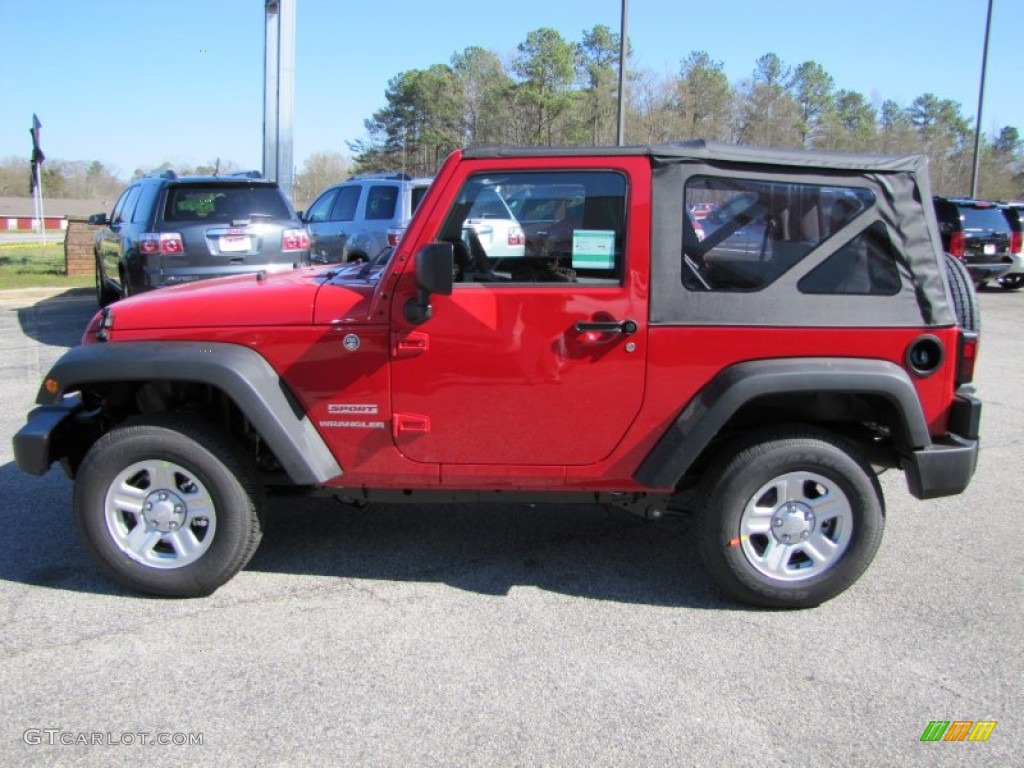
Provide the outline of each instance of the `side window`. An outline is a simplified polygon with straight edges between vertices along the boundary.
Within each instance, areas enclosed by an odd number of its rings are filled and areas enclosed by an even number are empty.
[[[467,180],[448,214],[436,239],[454,243],[457,281],[500,283],[561,283],[620,284],[624,273],[626,216],[626,180],[622,174],[606,171],[558,171],[554,172],[517,172],[474,175]]]
[[[690,291],[757,292],[774,282],[821,244],[872,206],[875,200],[873,192],[863,188],[697,176],[686,183],[682,212],[683,224],[682,282]],[[870,236],[864,236],[860,243],[876,242]],[[833,265],[846,262],[840,257]],[[872,253],[881,254],[880,246]]]
[[[398,193],[398,187],[393,185],[385,186],[371,186],[367,198],[365,216],[366,220],[389,220],[394,217]]]
[[[421,187],[414,187],[411,191],[411,206],[410,215],[416,211],[429,188],[426,185]]]
[[[130,222],[134,221],[134,216],[139,198],[141,193],[141,188],[137,186],[130,188],[121,213],[121,220],[125,222]]]
[[[121,195],[117,201],[110,216],[110,220],[111,224],[116,224],[121,223],[123,211],[127,200],[135,187],[128,187]]]
[[[357,207],[361,191],[361,187],[357,185],[354,186],[342,187],[339,191],[333,208],[330,215],[330,221],[350,221],[354,220]]]
[[[141,191],[132,219],[133,222],[139,222],[145,224],[152,220],[156,211],[157,204],[157,200],[161,192],[161,187],[154,185],[139,186]]]
[[[876,222],[857,237],[836,251],[799,281],[798,288],[802,293],[815,294],[875,295],[890,296],[898,293],[901,286],[899,275],[896,265],[897,255],[886,228],[881,222]]]
[[[304,215],[307,222],[321,222],[327,220],[336,197],[338,193],[338,189],[332,189],[321,195],[309,208]]]

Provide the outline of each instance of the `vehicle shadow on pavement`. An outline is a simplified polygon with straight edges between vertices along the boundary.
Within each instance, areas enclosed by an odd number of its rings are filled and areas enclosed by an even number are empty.
[[[43,478],[23,474],[12,461],[0,467],[0,527],[5,533],[0,539],[0,581],[95,594],[126,595],[131,593],[105,577],[93,563],[77,535],[71,512],[71,483],[56,466]]]
[[[653,523],[608,506],[578,504],[530,504],[374,505],[358,508],[323,499],[278,499],[271,503],[263,543],[247,570],[355,579],[442,583],[480,594],[503,596],[515,587],[530,586],[567,595],[626,603],[713,609],[744,609],[722,598],[714,588],[699,556],[693,518],[673,515]]]
[[[698,555],[693,520],[675,515],[653,524],[611,507],[592,505],[399,505],[379,504],[356,509],[328,499],[275,499],[269,506],[262,543],[246,571],[376,581],[440,583],[479,594],[505,596],[515,587],[534,587],[559,594],[631,604],[735,610],[747,610],[722,598],[714,589]],[[79,539],[71,513],[71,484],[56,467],[42,478],[25,475],[12,460],[0,468],[0,488],[5,502],[0,507],[0,581],[76,592],[146,598],[109,580],[94,564]]]
[[[80,289],[72,289],[59,294],[39,300],[29,306],[17,308],[18,322],[24,334],[35,341],[48,346],[69,348],[78,345],[90,320],[97,310],[95,300],[91,291]]]

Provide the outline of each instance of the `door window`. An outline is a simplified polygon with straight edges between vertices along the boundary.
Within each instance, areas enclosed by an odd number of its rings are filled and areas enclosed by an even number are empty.
[[[454,244],[457,281],[465,283],[556,283],[620,284],[624,273],[626,216],[626,181],[622,174],[606,171],[532,172],[488,173],[471,176],[461,189],[442,226],[438,239]]]
[[[310,206],[305,215],[305,220],[310,223],[321,222],[327,220],[336,197],[338,193],[338,189],[332,189],[323,194]]]

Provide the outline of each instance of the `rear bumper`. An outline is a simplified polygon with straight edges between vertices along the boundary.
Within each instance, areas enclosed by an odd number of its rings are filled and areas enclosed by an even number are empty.
[[[973,281],[979,283],[995,279],[1005,274],[1013,268],[1013,264],[1009,262],[991,263],[983,263],[973,262],[965,260],[964,263]]]
[[[38,475],[45,474],[54,461],[65,458],[69,453],[70,426],[74,421],[74,416],[83,409],[80,396],[66,396],[60,404],[40,406],[32,410],[28,416],[28,422],[13,437],[13,448],[16,462],[19,469],[29,474]]]
[[[959,494],[967,488],[976,468],[979,451],[978,429],[980,425],[981,403],[972,393],[962,392],[957,394],[950,418],[950,426],[954,431],[925,448],[916,450],[901,460],[911,494],[920,499],[928,499]]]

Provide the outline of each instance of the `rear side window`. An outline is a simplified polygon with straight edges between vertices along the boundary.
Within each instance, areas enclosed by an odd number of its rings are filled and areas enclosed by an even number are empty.
[[[279,220],[292,218],[289,210],[277,188],[268,186],[216,185],[189,185],[170,188],[164,210],[164,221],[189,221],[226,222],[257,217]]]
[[[330,216],[330,221],[350,221],[354,220],[357,207],[361,191],[361,187],[357,186],[348,186],[340,189]]]
[[[851,223],[875,203],[874,193],[865,188],[701,176],[692,177],[686,184],[682,209],[683,227],[683,285],[691,291],[755,292],[773,283],[824,242]],[[861,288],[841,288],[848,283],[843,276],[831,276],[866,259],[873,262],[892,258],[885,229],[867,234],[840,250],[806,277],[806,292],[862,292]],[[892,278],[895,274],[895,265],[883,271]],[[860,252],[865,249],[871,254],[860,259]],[[888,281],[881,290],[890,291]]]
[[[123,201],[123,206],[115,218],[114,223],[128,222],[132,222],[141,192],[140,186],[133,186],[128,191]]]
[[[366,204],[365,219],[370,220],[388,220],[394,217],[399,187],[392,185],[387,186],[372,186],[369,191]]]

